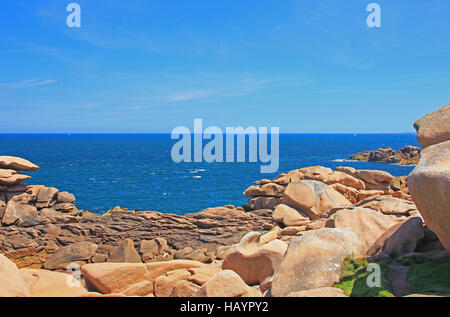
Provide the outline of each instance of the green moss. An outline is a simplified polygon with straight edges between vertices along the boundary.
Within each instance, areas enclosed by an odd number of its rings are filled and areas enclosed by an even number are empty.
[[[359,259],[345,258],[343,264],[340,282],[334,286],[342,289],[347,296],[356,297],[393,297],[392,292],[391,294],[389,283],[385,277],[388,270],[388,266],[386,262],[379,262],[381,273],[381,287],[369,287],[367,284],[367,279],[372,272],[367,270],[369,263],[364,259]]]
[[[426,293],[445,294],[450,294],[450,262],[436,262],[426,261],[421,263],[411,263],[411,268],[408,274],[412,293],[422,294]]]

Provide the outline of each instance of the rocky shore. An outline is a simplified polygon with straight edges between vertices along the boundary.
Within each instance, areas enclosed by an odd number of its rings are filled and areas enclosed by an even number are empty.
[[[409,177],[394,177],[387,172],[340,167],[335,170],[320,166],[305,167],[281,174],[273,180],[258,180],[243,192],[248,199],[247,205],[214,207],[184,216],[116,207],[102,215],[77,210],[75,195],[54,188],[38,185],[25,186],[22,182],[31,177],[22,173],[36,171],[39,167],[25,159],[4,156],[0,158],[0,296],[116,296],[183,297],[338,296],[400,296],[424,293],[438,295],[449,295],[450,280],[443,279],[444,286],[425,290],[416,286],[413,273],[425,263],[439,272],[450,270],[450,227],[450,141],[448,132],[450,128],[450,105],[425,117],[417,124],[419,140],[424,147],[420,163]],[[357,293],[355,285],[370,261],[382,267],[382,285],[364,288],[367,294]],[[351,275],[351,269],[357,267],[360,273]],[[417,153],[412,149],[407,153]]]
[[[401,149],[396,151],[389,147],[381,148],[377,150],[371,151],[366,151],[360,152],[350,156],[349,160],[363,161],[378,162],[395,163],[399,165],[415,165],[419,162],[420,158],[421,148],[409,145]]]

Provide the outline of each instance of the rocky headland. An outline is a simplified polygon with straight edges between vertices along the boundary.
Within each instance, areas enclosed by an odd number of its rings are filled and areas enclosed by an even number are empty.
[[[380,162],[393,163],[400,165],[415,165],[419,162],[420,158],[421,148],[409,145],[401,149],[396,151],[389,147],[381,148],[371,151],[366,151],[360,152],[350,156],[348,160],[361,161]]]
[[[23,173],[38,170],[38,166],[24,159],[13,157],[0,157],[0,296],[116,296],[183,297],[338,296],[400,296],[418,294],[446,295],[450,293],[450,265],[450,160],[450,105],[425,117],[417,124],[419,140],[424,147],[419,164],[409,177],[394,177],[387,172],[340,167],[335,170],[320,166],[305,167],[282,174],[272,180],[258,180],[243,192],[248,199],[247,205],[214,207],[184,216],[116,207],[101,215],[77,210],[75,195],[51,187],[22,184],[31,177]],[[359,286],[369,263],[377,263],[382,269],[381,285],[363,288]],[[417,280],[425,264],[428,272],[439,274],[439,278],[430,275],[425,278],[437,284],[426,289]],[[81,276],[79,283],[72,277]]]

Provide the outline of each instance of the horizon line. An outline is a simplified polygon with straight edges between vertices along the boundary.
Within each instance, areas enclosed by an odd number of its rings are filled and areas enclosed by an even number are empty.
[[[0,132],[0,135],[171,135],[173,132]],[[322,133],[318,132],[283,132],[278,135],[359,135],[380,135],[384,134],[397,135],[416,134],[418,132],[326,132]],[[232,133],[235,135],[245,134],[247,133]],[[199,133],[189,133],[192,135],[196,135]],[[222,134],[227,135],[227,132]]]

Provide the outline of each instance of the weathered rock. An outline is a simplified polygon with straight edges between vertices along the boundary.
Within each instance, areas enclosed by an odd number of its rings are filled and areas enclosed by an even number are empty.
[[[125,239],[125,240],[111,250],[109,255],[108,262],[125,263],[142,263],[141,259],[139,255],[134,246],[133,240],[129,239]]]
[[[21,224],[21,223],[29,218],[35,217],[38,213],[36,207],[29,205],[23,204],[10,200],[7,204],[3,215],[2,222],[5,225]]]
[[[269,209],[273,209],[281,202],[281,198],[277,197],[273,197],[259,196],[261,197],[256,197],[248,200],[248,205],[252,210]]]
[[[53,208],[59,212],[67,214],[74,215],[78,213],[78,210],[73,203],[58,203],[53,206]]]
[[[165,261],[174,259],[173,255],[175,251],[168,246],[167,241],[163,238],[156,238],[151,240],[142,240],[140,246],[140,252],[142,255],[142,259],[144,262],[157,261]]]
[[[201,286],[205,283],[216,274],[223,270],[219,266],[212,264],[208,264],[210,265],[206,265],[196,268],[192,268],[187,270],[192,274],[187,280]]]
[[[161,262],[147,263],[146,265],[148,269],[149,275],[149,280],[153,282],[159,277],[164,275],[168,272],[179,270],[188,270],[194,268],[199,268],[205,265],[205,264],[196,261],[186,260],[172,260],[170,261]]]
[[[333,215],[334,225],[335,228],[344,227],[351,229],[364,237],[369,242],[373,242],[379,238],[388,228],[395,224],[395,223],[385,216],[371,209],[365,208],[358,207],[351,209],[346,209],[340,210]]]
[[[294,292],[332,286],[335,283],[339,281],[341,270],[342,259],[345,257],[357,257],[365,254],[368,247],[367,241],[361,236],[350,229],[346,228],[324,228],[300,237],[292,239],[285,256],[278,269],[273,276],[271,291],[272,296],[278,297],[282,297]]]
[[[88,261],[95,253],[98,247],[96,244],[89,242],[86,241],[82,242],[78,242],[61,248],[55,253],[47,259],[43,266],[46,269],[52,270],[61,269],[66,269],[67,265],[73,262],[84,261]]]
[[[51,209],[41,209],[38,215],[40,219],[33,224],[29,223],[28,227],[6,226],[0,227],[0,246],[4,253],[20,267],[42,263],[61,246],[69,245],[76,242],[87,241],[97,244],[117,245],[126,238],[132,239],[137,247],[142,240],[150,240],[163,236],[171,247],[178,249],[182,249],[187,246],[195,246],[196,250],[202,250],[206,261],[211,261],[216,250],[221,246],[232,245],[239,242],[246,233],[251,231],[268,232],[275,224],[272,219],[272,211],[266,209],[248,212],[227,207],[217,207],[182,216],[151,211],[143,211],[115,212],[107,216],[93,214],[88,216],[76,217],[56,212]],[[197,226],[198,220],[210,220],[213,226],[202,228]],[[29,231],[33,232],[31,237]],[[205,254],[204,249],[208,250]]]
[[[380,255],[382,253],[390,256],[397,257],[407,253],[413,252],[416,248],[417,244],[424,236],[424,232],[422,219],[418,217],[412,217],[391,227],[382,235],[377,239],[369,249],[367,253],[370,256]]]
[[[9,156],[0,156],[0,167],[2,168],[18,170],[27,171],[35,171],[39,169],[39,167],[29,161],[22,158]]]
[[[69,274],[37,269],[20,269],[20,272],[27,285],[31,297],[78,297],[87,293],[87,290]]]
[[[174,284],[170,297],[193,297],[197,292],[200,288],[200,286],[188,281],[184,280],[180,280]]]
[[[0,297],[26,297],[30,296],[27,286],[15,264],[12,262],[2,254],[0,254]]]
[[[167,272],[166,275],[160,276],[155,279],[154,288],[154,292],[156,297],[169,297],[172,293],[174,286],[177,282],[181,280],[185,280],[192,275],[191,273],[185,269],[179,269],[173,271]]]
[[[382,183],[390,184],[393,179],[393,176],[387,172],[383,171],[373,170],[357,170],[356,172],[356,176],[368,183],[375,185]]]
[[[310,222],[309,218],[301,212],[296,210],[295,209],[284,204],[280,204],[276,206],[276,207],[272,215],[274,220],[279,223],[283,223],[286,226],[301,226],[306,224]]]
[[[284,203],[297,208],[308,215],[311,219],[315,220],[320,218],[333,208],[339,206],[345,207],[350,205],[350,202],[341,194],[331,187],[320,181],[312,180],[302,180],[298,182],[290,183],[287,187],[284,194]]]
[[[429,146],[450,140],[450,104],[433,112],[418,120],[414,123],[414,127],[418,133],[417,138],[420,144],[425,148]]]
[[[387,215],[407,215],[411,212],[417,210],[416,205],[412,202],[405,200],[400,199],[389,196],[372,196],[364,200],[355,205],[359,207],[369,208],[380,212]]]
[[[430,229],[435,232],[446,249],[450,251],[450,141],[447,141],[427,147],[422,152],[422,158],[417,166],[408,177],[408,185],[412,198],[417,206],[425,222]]]
[[[329,185],[338,183],[348,187],[351,187],[360,190],[364,190],[365,186],[364,182],[359,179],[348,174],[340,171],[335,171],[325,179],[325,183]]]
[[[4,213],[6,209],[6,203],[4,201],[0,199],[0,220],[2,220],[4,215]]]
[[[234,271],[249,285],[253,285],[258,284],[265,280],[267,277],[272,276],[274,272],[278,267],[282,260],[286,251],[287,247],[286,243],[280,240],[274,240],[261,246],[259,241],[262,233],[255,232],[251,232],[244,236],[244,237],[238,245],[226,256],[222,265],[222,269],[229,269]]]
[[[0,178],[8,178],[12,176],[13,175],[19,173],[15,170],[7,169],[1,169],[0,167]]]
[[[149,280],[149,273],[145,264],[133,263],[95,263],[91,264],[87,264],[81,267],[81,271],[88,285],[92,287],[104,294],[119,293],[125,290],[131,286],[137,283],[145,280]]]
[[[75,196],[72,194],[66,191],[62,192],[59,192],[57,196],[57,201],[60,203],[69,203],[73,204],[75,201]]]
[[[143,281],[138,282],[130,286],[123,291],[121,293],[127,296],[146,296],[150,294],[153,294],[153,283],[147,280],[143,280]]]
[[[38,190],[36,200],[37,201],[36,206],[39,208],[47,208],[53,206],[53,205],[56,200],[59,191],[55,188],[51,187],[43,187]]]
[[[229,270],[225,270],[220,272],[215,275],[198,290],[194,297],[247,297],[253,294],[252,290],[241,278],[236,272]]]
[[[31,177],[27,175],[18,173],[8,177],[0,177],[0,185],[6,185],[10,186],[20,184],[24,181],[25,181],[32,178]]]
[[[281,197],[284,190],[284,187],[279,185],[275,183],[267,183],[262,185],[256,186],[251,186],[245,190],[243,194],[248,197],[269,196],[277,197]]]
[[[347,297],[342,289],[337,288],[333,287],[322,287],[324,288],[310,289],[311,290],[298,291],[288,294],[287,297]]]

